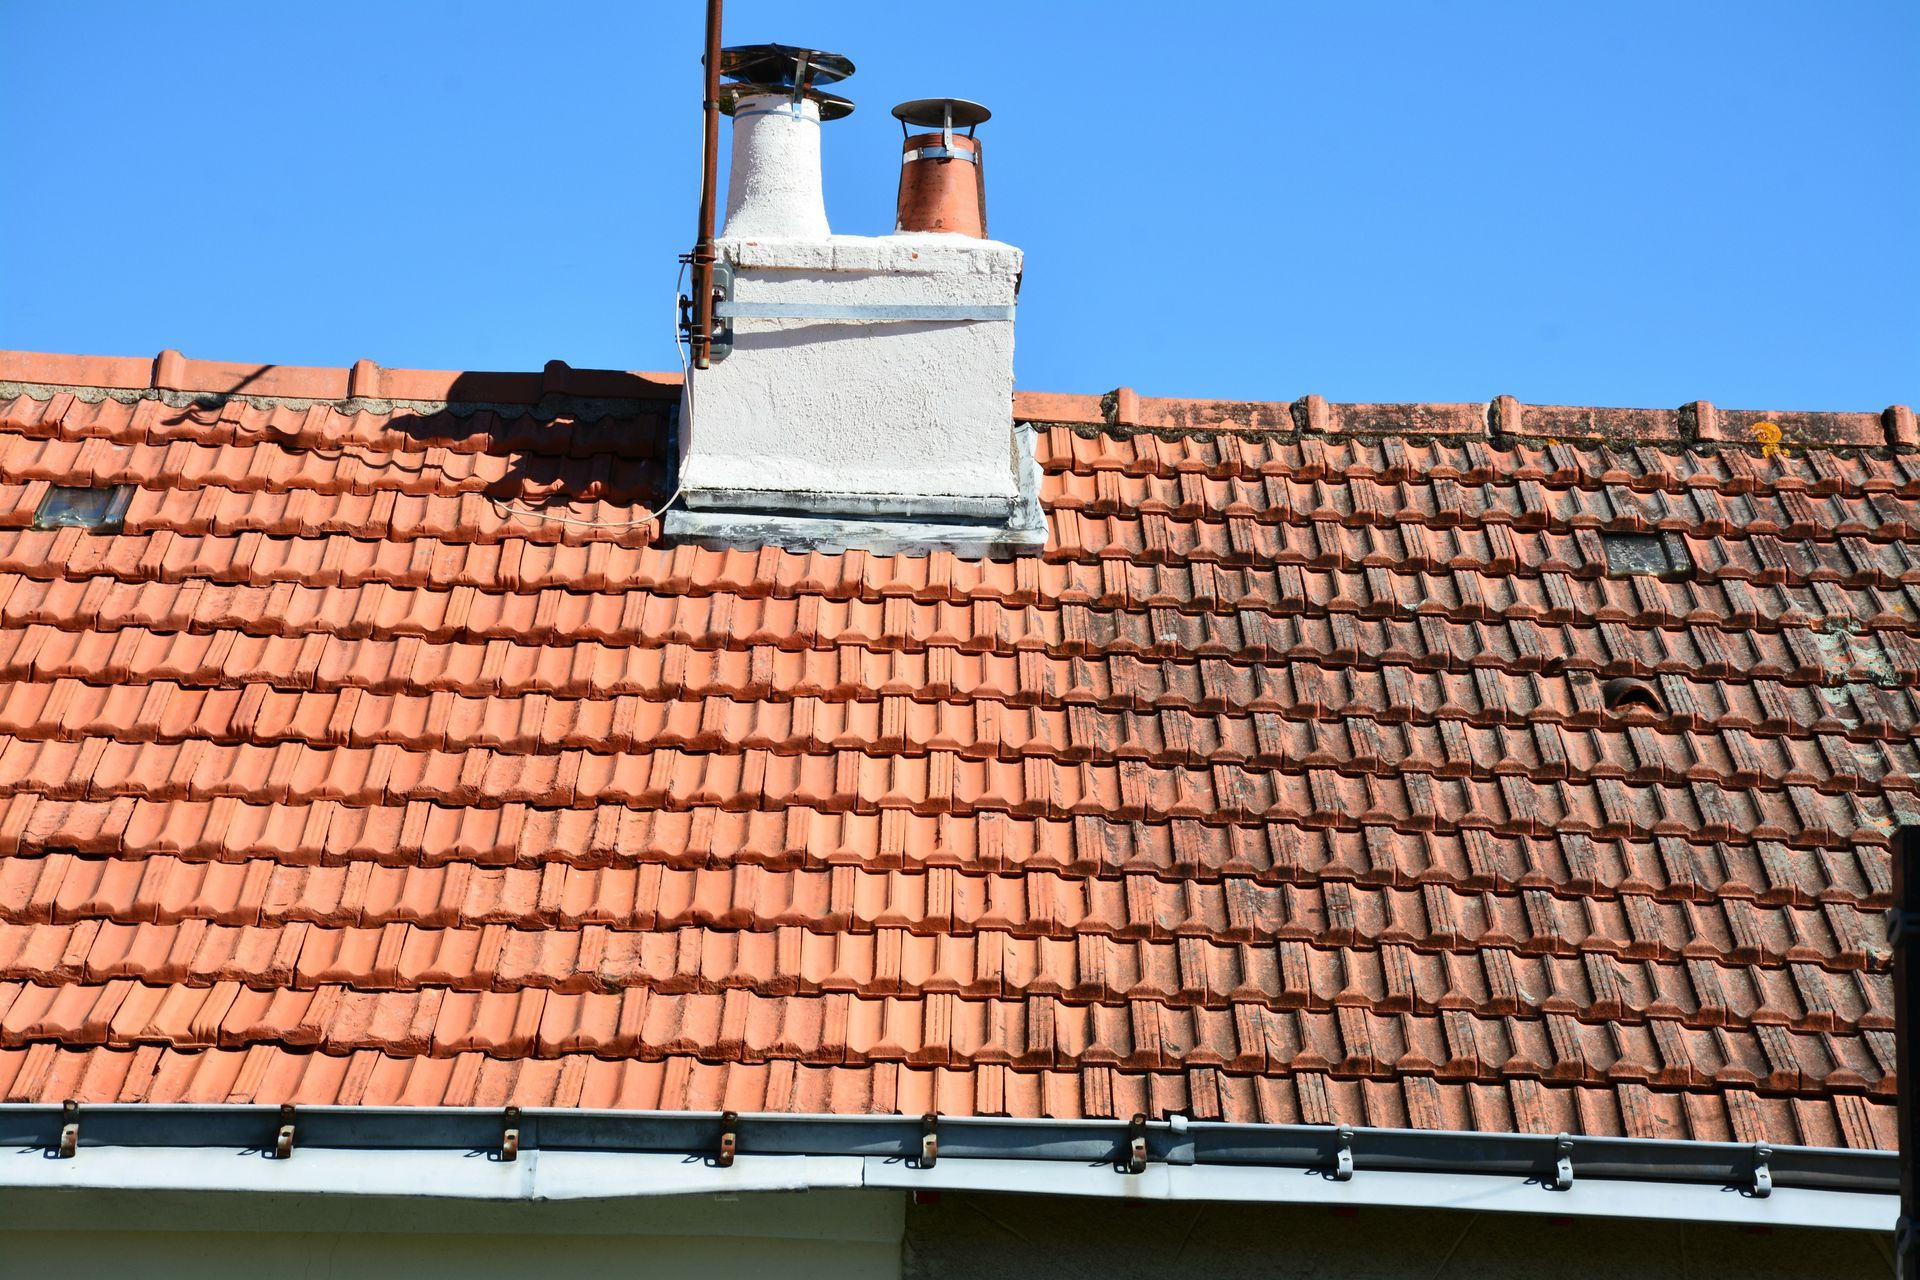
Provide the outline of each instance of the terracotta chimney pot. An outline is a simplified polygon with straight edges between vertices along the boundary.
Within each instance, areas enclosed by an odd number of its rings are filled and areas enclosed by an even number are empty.
[[[939,131],[905,136],[897,204],[896,232],[942,232],[983,239],[987,237],[982,145],[971,131],[992,114],[983,106],[957,99],[922,99],[900,104],[893,111],[906,132],[908,126],[933,127]],[[966,128],[966,134],[956,133],[955,128]]]

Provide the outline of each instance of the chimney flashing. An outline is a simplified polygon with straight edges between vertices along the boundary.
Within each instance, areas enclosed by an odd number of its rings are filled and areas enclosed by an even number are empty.
[[[1022,422],[1014,427],[1011,450],[1018,480],[1018,495],[1004,518],[940,517],[924,511],[917,515],[898,510],[895,499],[874,501],[868,511],[859,510],[859,499],[845,499],[846,510],[829,511],[817,493],[791,494],[797,506],[786,510],[733,507],[669,509],[664,518],[664,533],[669,540],[717,549],[773,546],[796,552],[864,550],[876,554],[923,555],[942,550],[968,559],[1031,555],[1043,550],[1049,532],[1040,499],[1040,472],[1037,456],[1039,428]]]

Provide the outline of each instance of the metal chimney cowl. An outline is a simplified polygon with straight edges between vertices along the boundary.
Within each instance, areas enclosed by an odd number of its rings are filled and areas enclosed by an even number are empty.
[[[953,234],[832,235],[827,227],[819,175],[820,113],[804,98],[769,94],[737,98],[727,220],[716,246],[718,300],[713,364],[691,372],[681,411],[680,503],[666,517],[667,536],[710,545],[755,545],[910,552],[946,548],[970,555],[1036,551],[1045,538],[1031,438],[1017,438],[1012,415],[1014,306],[1023,264],[1021,251],[1007,244]]]

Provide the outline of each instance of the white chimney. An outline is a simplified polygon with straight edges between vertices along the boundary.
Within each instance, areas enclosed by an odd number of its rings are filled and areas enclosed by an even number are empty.
[[[820,107],[814,100],[779,92],[738,95],[734,100],[734,137],[724,237],[825,239],[829,234],[822,189],[820,149]]]
[[[1034,551],[1045,541],[1032,439],[1017,435],[1012,418],[1013,319],[1023,255],[1010,245],[961,234],[921,232],[874,236],[831,235],[826,224],[819,175],[819,121],[847,113],[852,105],[804,86],[728,85],[735,122],[727,220],[718,243],[716,325],[712,367],[692,371],[682,407],[680,501],[666,516],[667,536],[709,544],[916,551],[949,547],[966,555]]]

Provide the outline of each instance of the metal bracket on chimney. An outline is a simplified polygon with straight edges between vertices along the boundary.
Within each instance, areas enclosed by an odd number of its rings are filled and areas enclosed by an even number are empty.
[[[735,285],[734,267],[723,261],[717,261],[712,268],[712,288],[715,299],[710,340],[710,363],[718,363],[733,351],[733,325],[721,315],[721,306],[731,302]]]
[[[978,165],[979,159],[975,153],[948,145],[906,149],[903,153],[903,161],[911,162],[917,160],[949,159]]]
[[[1015,313],[1015,306],[994,304],[882,304],[848,305],[771,302],[760,303],[727,301],[715,304],[715,316],[724,319],[780,319],[882,323],[1012,321]]]

